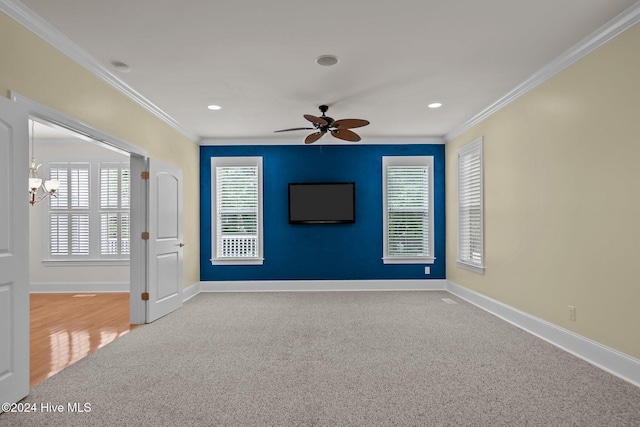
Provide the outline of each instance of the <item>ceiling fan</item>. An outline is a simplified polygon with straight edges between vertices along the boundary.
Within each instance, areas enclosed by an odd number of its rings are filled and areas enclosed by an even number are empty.
[[[370,121],[359,119],[345,119],[337,120],[325,115],[329,107],[326,105],[321,105],[319,108],[322,114],[319,118],[305,113],[304,118],[313,124],[313,127],[303,127],[278,130],[274,132],[284,132],[300,130],[316,130],[316,132],[312,133],[305,138],[305,144],[311,144],[318,140],[328,132],[333,136],[339,139],[354,142],[362,140],[359,135],[349,129],[357,128],[368,125]]]

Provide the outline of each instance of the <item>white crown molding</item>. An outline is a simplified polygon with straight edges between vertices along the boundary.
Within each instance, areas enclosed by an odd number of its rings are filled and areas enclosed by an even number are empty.
[[[202,145],[293,145],[300,144],[299,139],[277,138],[202,138],[187,129],[158,107],[103,66],[94,58],[20,2],[16,0],[0,0],[0,11],[10,17],[130,98],[193,141]],[[638,1],[551,62],[460,126],[452,130],[442,137],[375,137],[363,138],[363,144],[439,144],[448,142],[470,129],[529,91],[616,37],[640,22],[640,1]]]
[[[640,22],[640,0],[556,58],[534,74],[460,126],[447,133],[444,137],[445,142],[451,141],[506,106],[526,93],[597,49]]]
[[[361,141],[356,143],[346,142],[342,142],[336,139],[324,139],[313,144],[313,146],[328,146],[339,145],[343,146],[366,145],[383,145],[387,144],[391,145],[400,144],[445,144],[445,139],[441,136],[373,136],[365,137],[363,136]],[[305,145],[302,136],[298,137],[289,136],[285,137],[272,137],[257,137],[253,138],[249,137],[241,138],[243,137],[205,137],[200,140],[200,146],[233,146],[256,145]]]
[[[187,129],[150,101],[107,69],[88,53],[20,2],[16,0],[0,0],[0,10],[36,35],[115,88],[194,142],[199,143],[200,137]]]
[[[199,292],[297,292],[310,291],[314,292],[323,291],[415,291],[419,290],[430,291],[437,290],[446,291],[447,282],[443,279],[409,279],[407,280],[290,280],[268,281],[208,281],[200,282]]]
[[[608,347],[553,324],[466,288],[451,281],[447,281],[447,288],[448,292],[459,297],[480,308],[554,345],[559,348],[580,358],[599,368],[640,387],[640,360]]]

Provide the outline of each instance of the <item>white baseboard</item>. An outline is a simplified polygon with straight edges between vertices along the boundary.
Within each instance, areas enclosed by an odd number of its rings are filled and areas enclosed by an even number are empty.
[[[65,282],[61,283],[53,282],[32,282],[30,285],[30,293],[78,293],[93,292],[98,293],[121,292],[130,292],[130,282],[104,282],[82,283],[73,283]]]
[[[510,323],[606,371],[640,387],[640,360],[608,347],[541,319],[471,290],[448,280],[446,289],[452,294],[465,300]]]
[[[200,282],[199,292],[283,292],[316,291],[398,291],[421,290],[446,290],[447,281],[443,279],[418,279],[416,280],[294,280],[272,281],[212,281]]]
[[[200,293],[200,284],[199,282],[185,288],[183,288],[183,302],[185,302],[195,296],[199,293]]]

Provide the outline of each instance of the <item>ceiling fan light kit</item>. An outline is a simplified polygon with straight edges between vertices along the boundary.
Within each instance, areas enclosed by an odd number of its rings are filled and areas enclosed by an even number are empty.
[[[356,142],[361,140],[360,136],[349,129],[351,129],[365,126],[371,123],[369,121],[361,119],[347,119],[335,120],[325,114],[329,107],[326,105],[321,105],[319,108],[322,114],[320,117],[307,114],[303,116],[306,120],[313,124],[313,127],[305,127],[284,129],[275,131],[276,133],[300,130],[317,130],[305,138],[305,144],[311,144],[318,140],[328,132],[336,138],[351,142]]]

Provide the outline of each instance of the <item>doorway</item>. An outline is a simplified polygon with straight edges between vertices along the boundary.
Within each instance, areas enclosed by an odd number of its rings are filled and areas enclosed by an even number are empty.
[[[7,322],[0,324],[0,340],[5,350],[0,359],[0,396],[3,402],[17,402],[29,393],[29,256],[28,221],[29,215],[26,189],[28,181],[29,142],[28,123],[29,118],[71,131],[129,155],[131,180],[130,187],[130,243],[129,284],[130,290],[129,321],[134,325],[151,322],[182,306],[182,249],[183,245],[182,206],[182,171],[174,166],[149,158],[146,151],[14,92],[10,92],[10,101],[0,98],[0,167],[7,172],[0,188],[0,194],[6,202],[0,210],[0,223],[5,225],[0,231],[0,262],[3,283],[0,287],[0,306],[7,315]]]
[[[29,122],[30,142],[30,158],[38,165],[37,173],[41,179],[56,179],[60,187],[51,195],[43,190],[37,192],[29,209],[29,224],[30,332],[30,386],[35,385],[130,331],[130,275],[129,266],[130,240],[130,154],[109,147],[84,135],[31,118]]]
[[[14,92],[10,92],[10,98],[22,108],[26,109],[30,119],[43,123],[47,123],[50,127],[63,131],[71,132],[79,138],[96,143],[104,148],[116,151],[129,156],[130,177],[140,177],[143,172],[147,170],[148,156],[147,151],[57,111],[38,102]],[[147,248],[145,242],[133,237],[130,241],[129,266],[129,291],[131,295],[141,295],[146,292],[147,284],[146,266],[147,262]],[[147,185],[145,181],[138,179],[132,179],[130,185],[130,236],[139,236],[146,230],[148,223],[147,200]],[[136,325],[147,322],[145,301],[140,298],[130,298],[130,323]]]

